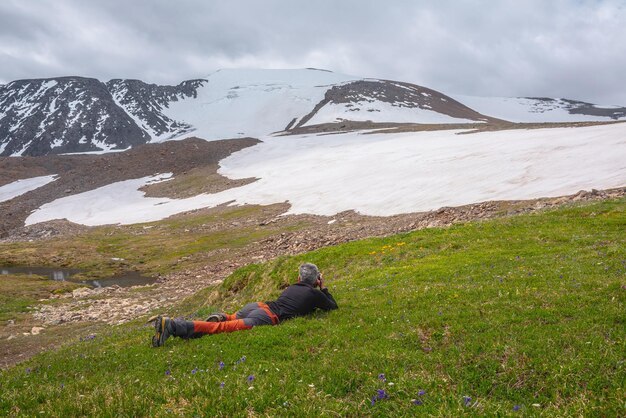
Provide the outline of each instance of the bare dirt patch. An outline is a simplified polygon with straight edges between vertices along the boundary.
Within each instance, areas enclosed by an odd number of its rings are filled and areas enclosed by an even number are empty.
[[[255,178],[239,179],[229,179],[217,173],[219,166],[218,164],[212,164],[202,167],[198,167],[183,172],[172,179],[164,182],[149,185],[140,189],[148,197],[166,197],[174,199],[179,199],[191,197],[201,194],[211,194],[248,184],[257,180]]]
[[[619,123],[626,123],[622,121],[594,122],[565,122],[559,123],[555,122],[537,123],[517,123],[494,120],[483,123],[437,124],[391,123],[377,123],[369,121],[358,122],[345,120],[340,122],[297,127],[281,132],[277,133],[279,136],[313,134],[332,134],[363,131],[363,134],[398,133],[435,131],[446,130],[462,130],[461,134],[469,134],[481,132],[504,131],[508,130],[529,129],[570,128],[604,125]]]

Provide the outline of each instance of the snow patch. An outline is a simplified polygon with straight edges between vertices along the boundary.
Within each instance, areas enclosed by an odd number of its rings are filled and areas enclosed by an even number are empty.
[[[63,145],[63,139],[55,138],[50,145],[51,149],[59,147]]]
[[[24,224],[29,225],[55,218],[49,217],[49,213],[65,214],[60,218],[66,218],[74,222],[89,225],[98,225],[114,223],[128,224],[142,222],[150,216],[149,212],[172,201],[171,199],[163,198],[144,198],[145,193],[137,190],[144,186],[157,183],[171,178],[172,173],[165,173],[146,177],[118,182],[90,191],[58,199],[50,203],[45,204],[30,215]]]
[[[474,123],[476,121],[454,117],[430,110],[428,105],[424,105],[425,108],[402,106],[395,104],[369,99],[365,101],[346,103],[330,103],[321,108],[304,126],[308,126],[345,120],[378,122],[434,124]]]
[[[111,149],[95,151],[76,152],[57,154],[60,155],[101,155],[105,154],[110,153],[124,152],[129,150],[133,147],[127,147],[129,148],[121,149]],[[98,145],[98,142],[94,142],[94,144]]]
[[[33,141],[32,140],[23,145],[23,146],[20,150],[12,154],[11,156],[17,157],[20,156],[26,151]]]
[[[43,176],[18,180],[0,187],[0,202],[7,201],[43,186],[51,182],[56,180],[56,175]]]
[[[361,135],[357,133],[320,136],[309,135],[294,137],[264,137],[262,143],[235,153],[220,162],[220,173],[230,178],[260,178],[256,182],[214,194],[204,194],[186,199],[146,198],[138,189],[149,181],[151,177],[115,183],[96,190],[60,199],[42,206],[27,219],[26,224],[61,218],[88,225],[155,221],[185,211],[222,204],[271,204],[279,202],[290,202],[289,214],[308,213],[328,216],[352,209],[364,214],[381,216],[432,210],[445,206],[456,206],[488,200],[514,200],[571,194],[583,189],[623,187],[626,183],[626,124],[616,124],[581,128],[565,128],[487,132],[468,135],[455,135],[460,131],[443,131]]]

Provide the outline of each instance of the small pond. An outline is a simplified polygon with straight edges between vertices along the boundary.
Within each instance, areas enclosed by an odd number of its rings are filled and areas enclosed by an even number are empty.
[[[13,274],[20,274],[37,275],[47,277],[52,280],[59,281],[68,281],[81,284],[95,288],[106,287],[117,285],[121,287],[126,287],[151,284],[156,282],[156,278],[142,276],[139,272],[133,271],[128,272],[118,275],[101,278],[100,279],[86,280],[72,279],[72,276],[83,271],[76,269],[70,269],[43,267],[0,267],[0,275]]]

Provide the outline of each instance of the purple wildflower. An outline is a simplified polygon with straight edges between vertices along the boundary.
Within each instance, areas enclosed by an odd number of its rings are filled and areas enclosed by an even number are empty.
[[[371,405],[373,406],[375,404],[376,400],[376,396],[373,396],[371,400]]]
[[[219,386],[220,386],[221,389],[223,389],[225,385],[225,382],[221,382]]]
[[[220,370],[224,369],[225,365],[223,361],[220,361],[219,364],[219,370]]]
[[[31,368],[26,368],[25,372],[27,373],[31,373],[32,369],[31,371]]]
[[[171,372],[169,369],[165,371],[165,375],[169,376],[171,373]]]
[[[521,407],[520,405],[514,405],[512,409],[517,412],[518,411],[522,408]]]
[[[255,378],[253,375],[249,375],[247,379],[248,382],[252,382]]]
[[[383,381],[384,383],[386,380],[385,375],[384,373],[380,373],[378,376],[378,379]]]
[[[378,389],[377,392],[377,398],[380,400],[388,398],[388,396],[384,389]]]
[[[425,390],[419,390],[418,393],[419,397],[420,396],[426,395],[424,394],[426,393]]]
[[[61,390],[62,389],[64,389],[64,385],[62,382],[60,385]]]
[[[198,370],[198,368],[194,368],[191,372],[191,374],[196,374]]]
[[[239,360],[242,362],[246,361],[246,356],[244,356]]]
[[[466,406],[466,407],[470,405],[472,400],[472,398],[468,396],[464,396],[463,398],[464,406]]]
[[[414,405],[419,406],[423,405],[423,402],[422,401],[418,399],[415,399],[411,401]]]

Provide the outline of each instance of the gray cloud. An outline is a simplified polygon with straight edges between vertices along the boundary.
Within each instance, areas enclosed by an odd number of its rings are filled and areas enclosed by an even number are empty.
[[[0,3],[0,83],[22,78],[80,75],[106,79],[121,77],[163,83],[177,83],[184,79],[204,76],[217,68],[239,67],[286,68],[318,67],[359,76],[395,79],[412,82],[450,93],[479,95],[568,97],[606,104],[626,104],[626,85],[622,80],[626,67],[626,9],[622,0],[516,0],[489,1],[485,0],[427,1],[392,0],[385,2],[369,0],[317,1],[239,0],[221,1],[111,0],[104,2],[77,0],[43,0],[29,2],[6,0]]]

